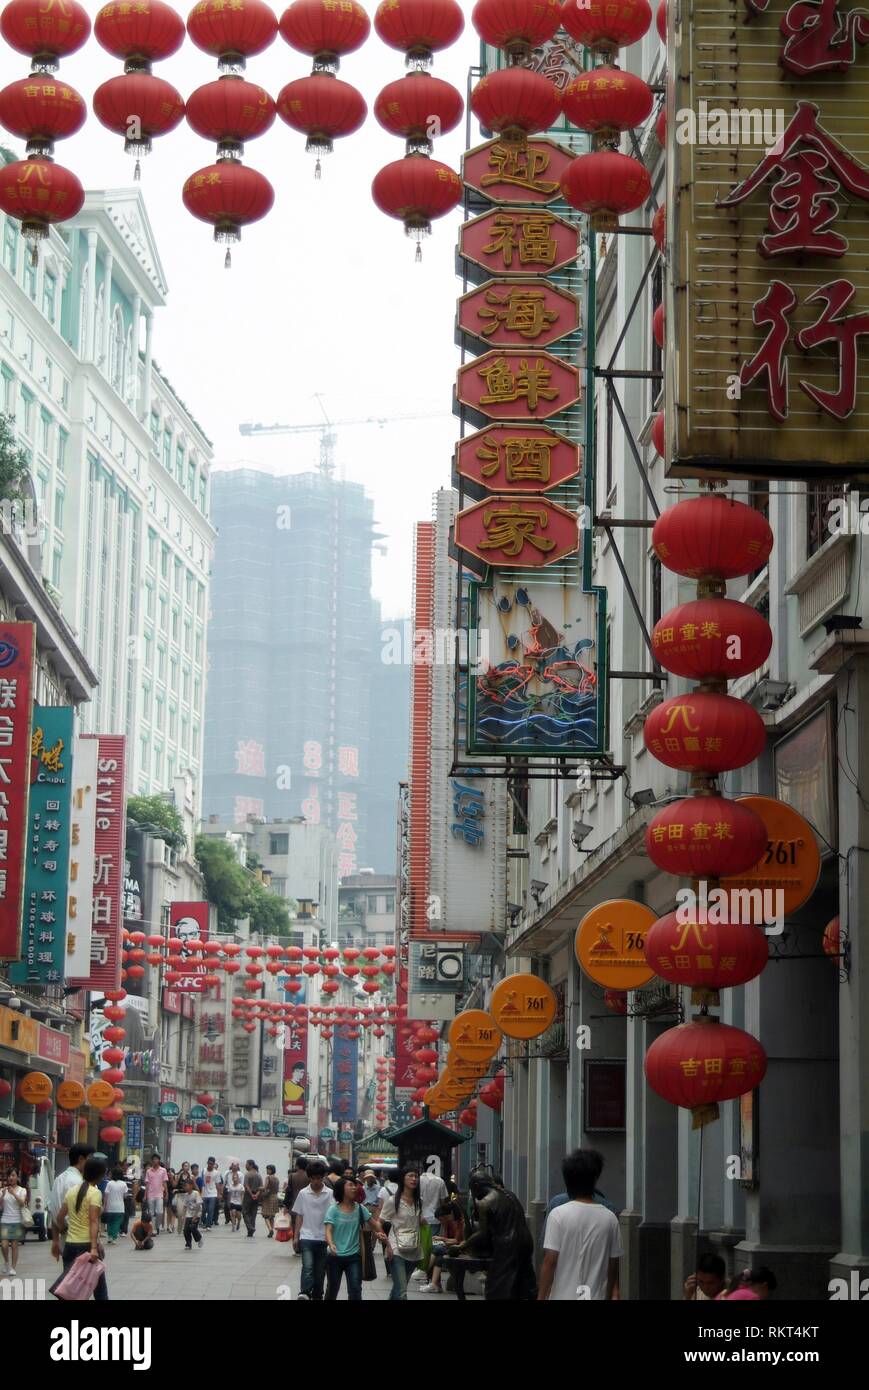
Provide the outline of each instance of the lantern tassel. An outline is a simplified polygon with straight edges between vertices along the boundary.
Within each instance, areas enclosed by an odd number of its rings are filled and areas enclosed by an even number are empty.
[[[322,170],[321,161],[319,157],[318,157],[315,164],[314,175],[315,180],[320,180],[322,176]]]
[[[141,180],[141,161],[137,158],[134,169],[134,181],[137,182]]]
[[[231,249],[227,248],[224,261],[224,269],[229,271],[232,267]]]
[[[423,258],[422,251],[422,246],[421,241],[418,241],[416,246],[415,259],[415,263],[421,263]]]
[[[38,267],[39,261],[39,256],[38,243],[34,242],[31,247],[30,260],[31,267],[35,268]]]

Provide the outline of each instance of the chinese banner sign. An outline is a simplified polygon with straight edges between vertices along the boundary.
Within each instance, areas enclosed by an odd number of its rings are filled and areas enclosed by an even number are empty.
[[[305,1116],[307,1112],[309,1081],[307,1069],[307,1024],[296,1020],[288,1020],[279,1027],[278,1044],[283,1046],[283,1058],[282,1113],[286,1116]]]
[[[846,0],[747,0],[739,22],[722,25],[720,4],[702,0],[684,26],[668,97],[668,130],[672,144],[668,166],[668,263],[667,319],[676,349],[668,354],[665,415],[670,473],[688,478],[723,472],[728,477],[859,479],[869,474],[869,18]],[[686,143],[676,137],[676,111],[694,98],[677,123],[691,117]]]
[[[16,960],[21,954],[22,899],[25,875],[28,793],[29,789],[34,641],[34,625],[30,623],[0,623],[0,959]]]
[[[90,967],[91,953],[97,794],[98,742],[92,738],[80,737],[75,740],[73,774],[73,784],[67,938],[66,943],[66,974],[70,979],[86,976]]]
[[[118,988],[120,984],[123,877],[124,873],[125,789],[125,737],[117,735],[82,736],[93,741],[98,749],[91,948],[90,971],[86,976],[74,978],[70,983],[92,991]]]
[[[73,708],[64,706],[48,707],[34,706],[31,745],[31,773],[28,818],[28,842],[20,961],[10,968],[10,982],[21,985],[58,984],[64,981],[72,789]]]
[[[170,935],[181,942],[181,948],[178,954],[182,963],[176,968],[182,976],[173,986],[179,990],[203,992],[205,988],[204,979],[207,972],[203,962],[203,952],[190,951],[189,943],[196,940],[207,940],[209,933],[209,907],[207,902],[173,902],[170,906]]]
[[[357,1039],[345,1037],[343,1029],[339,1029],[333,1042],[332,1107],[332,1115],[337,1122],[354,1123],[357,1117],[358,1053]]]

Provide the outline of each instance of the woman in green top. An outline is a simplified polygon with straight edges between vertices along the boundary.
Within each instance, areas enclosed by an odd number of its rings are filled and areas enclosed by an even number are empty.
[[[102,1196],[98,1185],[106,1177],[107,1165],[104,1159],[92,1157],[87,1160],[84,1166],[82,1183],[67,1192],[64,1205],[59,1211],[56,1224],[59,1231],[67,1233],[62,1253],[64,1274],[81,1254],[88,1252],[92,1263],[102,1259],[103,1255],[99,1242]],[[103,1272],[94,1290],[94,1300],[99,1301],[109,1300],[106,1278]]]
[[[328,1249],[327,1258],[327,1284],[326,1301],[337,1300],[343,1274],[347,1276],[348,1301],[362,1301],[362,1274],[361,1241],[363,1228],[369,1228],[380,1234],[380,1224],[369,1212],[365,1206],[356,1201],[356,1182],[342,1178],[335,1182],[333,1190],[334,1201],[323,1217]]]

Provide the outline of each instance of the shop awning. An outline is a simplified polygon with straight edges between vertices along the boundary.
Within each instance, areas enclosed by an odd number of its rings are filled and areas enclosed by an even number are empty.
[[[6,1117],[0,1117],[0,1136],[15,1139],[36,1139],[40,1138],[39,1134],[24,1126]]]

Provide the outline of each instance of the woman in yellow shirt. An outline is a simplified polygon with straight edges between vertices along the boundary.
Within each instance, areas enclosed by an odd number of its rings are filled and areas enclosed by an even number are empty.
[[[105,1177],[107,1167],[105,1159],[92,1157],[87,1160],[84,1166],[82,1183],[68,1192],[57,1219],[58,1230],[67,1234],[62,1254],[64,1274],[81,1253],[88,1253],[92,1263],[102,1259],[103,1255],[99,1242],[102,1197],[98,1185]],[[94,1290],[94,1300],[107,1301],[109,1296],[104,1272]]]

